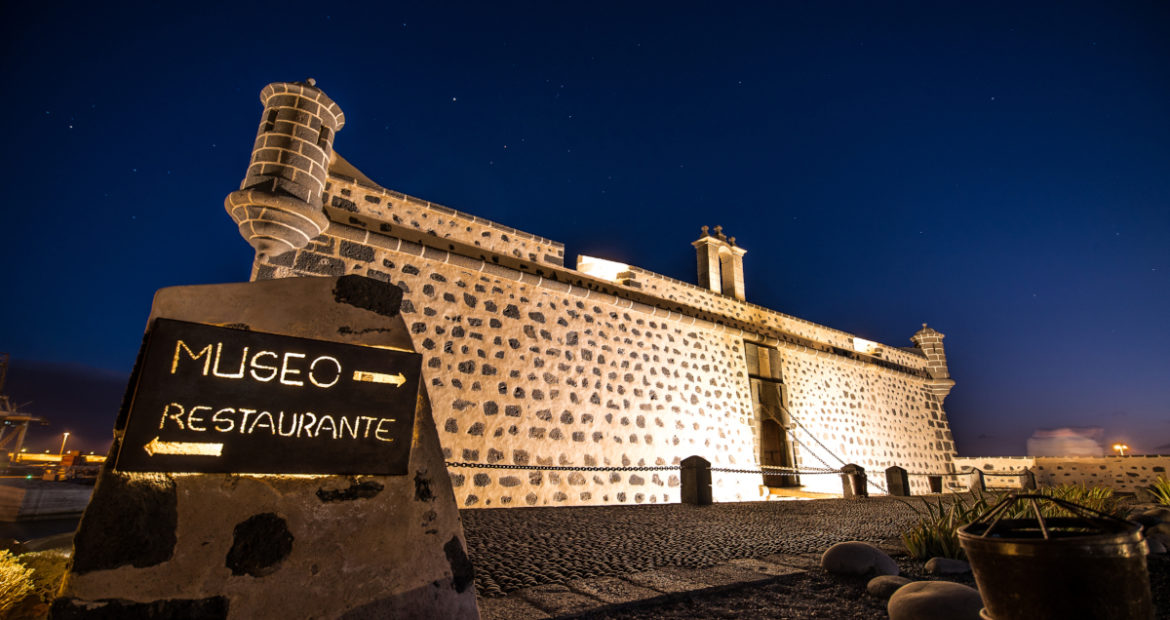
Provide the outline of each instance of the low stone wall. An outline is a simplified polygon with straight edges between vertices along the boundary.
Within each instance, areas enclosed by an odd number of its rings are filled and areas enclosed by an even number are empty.
[[[1019,488],[1022,478],[1018,476],[1004,477],[996,474],[1021,473],[1025,470],[1031,470],[1038,486],[1054,486],[1064,484],[1079,484],[1089,486],[1107,486],[1118,492],[1132,493],[1151,484],[1159,477],[1167,477],[1166,471],[1170,466],[1170,455],[1137,455],[1133,456],[1079,457],[955,457],[954,462],[957,472],[971,472],[978,469],[984,472],[986,486],[990,488]]]
[[[94,487],[89,485],[22,479],[23,478],[0,480],[0,521],[35,520],[80,515],[88,503]]]

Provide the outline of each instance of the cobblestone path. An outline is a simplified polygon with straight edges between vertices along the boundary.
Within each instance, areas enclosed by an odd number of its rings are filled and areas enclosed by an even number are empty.
[[[518,589],[545,584],[562,584],[573,579],[623,575],[668,566],[699,568],[738,558],[758,558],[776,553],[795,554],[818,553],[839,541],[860,540],[881,544],[895,541],[901,531],[917,520],[913,509],[893,498],[881,497],[861,500],[820,500],[717,504],[701,508],[682,504],[562,508],[509,508],[460,511],[471,557],[475,567],[477,591],[484,597],[503,596]]]

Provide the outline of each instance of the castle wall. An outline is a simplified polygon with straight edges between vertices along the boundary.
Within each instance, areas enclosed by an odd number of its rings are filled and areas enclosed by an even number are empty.
[[[1107,486],[1118,492],[1131,493],[1150,485],[1159,477],[1170,478],[1166,473],[1170,465],[1170,456],[1160,455],[1134,455],[1130,456],[1080,457],[963,457],[955,459],[956,470],[961,472],[979,468],[987,474],[1019,472],[1029,468],[1033,473],[1037,484],[1041,486],[1053,486],[1065,484],[1077,484],[1087,486]],[[994,477],[987,477],[989,488]]]
[[[927,389],[926,357],[880,344],[871,355],[854,351],[852,336],[635,268],[631,282],[606,282],[563,267],[563,245],[332,173],[324,202],[330,228],[301,250],[257,260],[254,279],[356,273],[396,284],[406,292],[402,310],[417,350],[424,355],[424,374],[447,460],[463,463],[528,467],[667,468],[696,453],[722,469],[750,469],[759,466],[760,423],[753,408],[742,343],[746,340],[778,349],[791,413],[797,466],[835,469],[848,462],[864,466],[878,485],[884,468],[897,464],[913,472],[948,472],[954,448],[939,400]],[[473,507],[679,502],[680,475],[676,469],[569,471],[452,467],[450,473],[459,505]],[[765,491],[760,474],[714,472],[715,501],[758,500]],[[841,493],[837,475],[802,475],[805,490]],[[911,478],[915,492],[927,492],[926,478]]]

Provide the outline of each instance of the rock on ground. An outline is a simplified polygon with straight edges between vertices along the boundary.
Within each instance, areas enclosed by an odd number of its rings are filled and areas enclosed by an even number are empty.
[[[970,572],[970,566],[968,562],[960,560],[942,557],[934,557],[927,561],[925,565],[925,570],[929,573],[937,575],[950,574],[961,574]]]
[[[973,588],[960,584],[944,581],[919,581],[904,586],[896,591],[889,600],[887,608],[891,620],[979,620],[983,603],[979,592]]]
[[[867,583],[866,590],[872,596],[883,599],[888,599],[893,595],[895,591],[907,584],[913,583],[912,579],[905,577],[893,575],[882,575],[872,579]]]
[[[881,575],[896,575],[900,572],[897,563],[885,553],[871,544],[859,541],[848,541],[836,544],[831,547],[822,555],[821,566],[831,573],[849,575],[866,575],[872,572]]]

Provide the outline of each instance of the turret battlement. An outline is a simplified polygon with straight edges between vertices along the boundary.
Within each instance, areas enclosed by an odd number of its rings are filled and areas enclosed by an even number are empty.
[[[253,148],[251,162],[239,190],[228,195],[224,206],[239,226],[242,234],[260,255],[274,256],[305,247],[308,242],[326,229],[329,221],[322,209],[322,197],[325,187],[334,136],[345,124],[344,114],[336,103],[316,87],[315,80],[309,79],[304,82],[268,84],[261,92],[260,97],[264,110]]]

